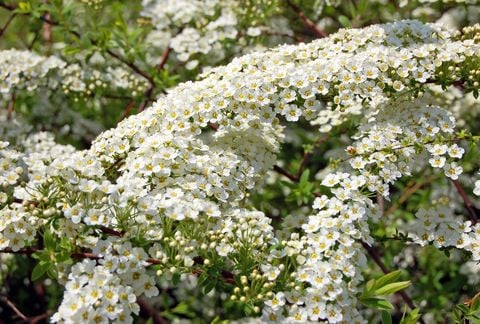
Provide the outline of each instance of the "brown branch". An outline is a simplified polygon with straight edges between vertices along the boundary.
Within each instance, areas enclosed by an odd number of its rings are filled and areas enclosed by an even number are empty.
[[[413,184],[408,185],[396,203],[392,204],[383,214],[385,216],[389,215],[395,212],[408,198],[414,194],[423,187],[434,181],[436,178],[435,176],[431,176],[422,182],[413,182]]]
[[[119,54],[109,49],[105,51],[111,56],[120,62],[126,65],[136,73],[140,75],[146,79],[154,89],[156,85],[155,82],[151,76],[147,73],[142,70],[132,62],[129,61],[123,57]],[[51,19],[45,15],[38,17],[42,21],[52,26],[63,26],[58,22]],[[16,10],[17,7],[5,4],[0,2],[0,6],[10,11]],[[81,40],[82,36],[79,32],[72,30],[68,30],[69,33]],[[94,39],[90,39],[90,41],[93,45],[98,46],[98,42]]]
[[[1,7],[7,10],[12,11],[16,9],[17,8],[11,5],[6,4],[2,2],[0,4],[0,8]]]
[[[128,117],[131,111],[135,105],[135,101],[133,100],[131,100],[126,106],[123,111],[122,115],[121,116],[117,122],[117,123],[121,121],[127,117]]]
[[[161,316],[158,311],[153,308],[143,297],[137,297],[137,302],[140,307],[141,312],[152,319],[154,324],[166,324],[169,322]]]
[[[52,24],[48,22],[44,22],[42,28],[42,34],[44,41],[45,41],[47,50],[49,50],[51,46],[52,40]],[[51,15],[48,11],[44,16],[48,21],[51,21]],[[47,4],[48,2],[48,0],[43,0],[43,2]]]
[[[314,22],[309,19],[301,9],[301,8],[289,0],[286,0],[287,3],[299,17],[305,27],[307,27],[316,37],[321,38],[327,37],[328,35],[325,31],[321,30]]]
[[[478,218],[474,209],[473,205],[468,196],[464,190],[462,186],[458,180],[453,180],[452,178],[452,181],[457,191],[462,198],[465,206],[468,212],[471,223],[472,221],[472,225],[476,224],[478,220]]]
[[[218,131],[219,127],[219,125],[214,123],[210,123],[209,121],[208,126],[208,127],[212,129],[214,131]]]
[[[304,154],[300,163],[300,166],[296,176],[299,180],[304,170],[312,155],[311,151],[308,152],[304,152]],[[325,134],[319,138],[314,142],[313,147],[317,147],[322,144],[326,142],[330,138],[330,134]]]
[[[162,69],[163,69],[165,65],[168,60],[169,56],[171,52],[171,49],[168,45],[167,47],[163,53],[161,57],[160,61],[156,68],[159,73]]]
[[[299,180],[299,178],[283,168],[277,165],[274,165],[273,168],[273,170],[282,175],[286,177],[293,182],[298,182]]]
[[[376,264],[377,264],[384,274],[386,274],[390,273],[390,271],[386,266],[382,260],[377,250],[374,246],[371,246],[364,242],[362,242],[362,245]],[[412,310],[416,308],[415,305],[412,300],[409,296],[405,291],[399,291],[397,293]],[[419,320],[420,323],[425,324],[424,320],[421,317]]]
[[[4,253],[25,255],[29,256],[37,252],[43,251],[41,249],[33,248],[24,248],[14,251],[10,248],[6,248],[1,250],[0,249],[0,253]],[[70,256],[74,259],[84,259],[99,260],[103,258],[103,257],[93,253],[89,252],[82,252],[73,252]],[[230,284],[236,284],[235,276],[232,272],[225,270],[221,270],[221,275],[224,282]],[[149,258],[145,261],[151,265],[159,265],[164,263],[161,260],[153,258]],[[194,264],[199,265],[204,265],[204,260],[201,256],[197,256],[193,258],[194,260]],[[204,270],[198,269],[194,269],[191,273],[198,275],[202,274]]]
[[[15,92],[13,92],[7,106],[7,120],[11,121],[13,113],[15,104]]]
[[[23,314],[6,296],[2,296],[1,298],[0,296],[0,300],[4,303],[11,309],[12,309],[15,314],[23,320],[27,321],[28,319],[28,317]]]
[[[470,307],[474,302],[474,301],[480,297],[480,292],[477,292],[472,298],[464,302],[464,304]]]
[[[153,94],[154,87],[152,86],[148,88],[144,95],[146,97],[140,104],[138,108],[138,112],[142,112],[145,109]]]
[[[132,62],[129,61],[124,58],[118,54],[109,49],[105,50],[108,54],[116,59],[126,65],[130,68],[135,72],[145,78],[150,83],[151,87],[155,88],[156,85],[154,80],[153,79],[150,75],[143,71]],[[89,40],[91,41],[93,45],[97,46],[99,44],[94,40]]]
[[[9,18],[5,24],[4,24],[3,28],[0,29],[0,37],[2,37],[5,32],[10,24],[16,16],[16,15],[14,12]]]
[[[31,317],[27,319],[28,324],[35,324],[41,322],[49,317],[53,312],[50,310],[48,310],[43,314]]]
[[[102,232],[103,233],[119,237],[122,237],[125,233],[125,231],[119,231],[109,228],[105,226],[101,226],[99,227]]]

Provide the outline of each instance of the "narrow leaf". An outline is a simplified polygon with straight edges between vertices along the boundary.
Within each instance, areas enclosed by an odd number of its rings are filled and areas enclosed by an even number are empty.
[[[383,311],[382,311],[381,315],[382,319],[382,323],[385,324],[392,324],[392,318],[390,312],[389,312],[385,310]]]
[[[384,295],[388,295],[404,289],[411,285],[411,281],[403,281],[401,282],[391,283],[384,286],[380,288],[375,291],[375,295],[379,296]]]

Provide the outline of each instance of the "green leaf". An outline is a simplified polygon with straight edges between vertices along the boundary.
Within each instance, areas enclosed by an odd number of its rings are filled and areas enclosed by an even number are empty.
[[[16,12],[24,14],[29,13],[32,9],[30,3],[26,2],[20,2],[18,5]]]
[[[340,15],[338,18],[338,20],[343,27],[347,28],[351,28],[352,26],[351,22],[348,17],[344,16],[345,15]]]
[[[416,324],[420,318],[421,316],[421,315],[418,308],[415,308],[415,309],[411,311],[408,315],[409,316],[404,317],[400,322],[400,324]]]
[[[400,276],[401,274],[401,270],[396,270],[384,275],[376,280],[377,281],[376,288],[380,288],[390,283],[392,283],[396,281]]]
[[[33,269],[31,277],[32,281],[35,281],[42,277],[46,272],[50,266],[50,264],[45,262],[41,261]]]
[[[299,181],[299,184],[301,187],[309,183],[310,170],[308,169],[307,169],[303,171]]]
[[[203,289],[203,293],[206,295],[207,294],[215,288],[216,284],[215,280],[210,280],[212,281],[207,282]]]
[[[173,313],[181,315],[184,315],[188,317],[193,318],[195,315],[190,309],[188,304],[185,302],[180,302],[178,305],[171,310]]]
[[[480,310],[480,299],[478,296],[476,299],[475,297],[470,307],[470,313],[473,314]]]
[[[388,301],[384,299],[378,298],[365,298],[360,301],[365,305],[369,307],[385,310],[391,310],[394,308],[392,304]]]
[[[382,323],[385,324],[392,324],[392,318],[390,312],[389,312],[385,310],[383,311],[382,311],[381,315],[382,319]]]
[[[366,297],[371,296],[373,295],[374,289],[376,286],[376,281],[375,279],[371,279],[366,283],[365,288],[363,295]]]
[[[173,274],[172,278],[172,282],[174,286],[178,285],[178,284],[180,280],[181,274],[177,272],[178,273]]]
[[[388,284],[380,288],[375,291],[375,295],[379,296],[384,295],[388,295],[404,289],[410,286],[412,282],[408,281],[400,281],[402,282],[397,282]]]
[[[43,240],[45,248],[50,251],[54,251],[56,246],[54,238],[51,232],[47,230],[46,230],[43,235]]]

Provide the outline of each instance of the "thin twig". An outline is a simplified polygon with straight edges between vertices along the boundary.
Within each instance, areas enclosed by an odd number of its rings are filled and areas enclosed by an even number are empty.
[[[309,19],[301,9],[301,8],[289,0],[286,0],[288,4],[299,17],[306,28],[307,27],[314,34],[319,38],[323,38],[328,36],[328,34],[317,26],[314,22]]]
[[[472,298],[464,302],[464,304],[470,307],[475,301],[477,299],[480,297],[480,292],[477,292]]]
[[[135,101],[133,100],[131,100],[126,106],[121,116],[117,122],[117,123],[121,121],[127,117],[128,117],[131,111],[135,105]]]
[[[149,82],[152,87],[156,86],[155,82],[151,76],[147,73],[142,70],[132,62],[129,61],[123,57],[119,54],[109,49],[105,51],[111,56],[120,62],[126,65],[136,73],[143,77]],[[42,21],[52,26],[62,26],[60,23],[44,15],[37,18]],[[17,7],[3,3],[0,3],[0,7],[4,8],[10,11],[16,10]],[[72,30],[68,30],[68,32],[76,37],[81,40],[82,36],[79,32]],[[90,39],[90,42],[97,47],[98,43],[95,39]]]
[[[138,112],[142,112],[146,107],[148,103],[152,97],[154,88],[153,86],[152,86],[148,88],[144,95],[145,99],[141,102],[138,108]]]
[[[462,198],[465,206],[468,212],[471,223],[472,221],[472,225],[476,224],[478,220],[478,218],[475,211],[473,207],[473,205],[468,196],[464,190],[462,186],[458,180],[453,180],[452,178],[452,181],[457,191]]]
[[[302,157],[302,160],[301,160],[299,169],[296,176],[299,180],[304,170],[312,155],[312,151],[306,151]],[[330,137],[330,135],[329,134],[325,134],[319,138],[313,143],[313,147],[315,148],[324,143],[327,142]]]
[[[11,121],[13,113],[14,109],[15,101],[15,92],[13,92],[7,106],[7,120]]]
[[[137,302],[140,307],[141,311],[146,315],[152,318],[154,324],[166,324],[169,322],[161,316],[158,311],[153,308],[143,297],[137,297]]]
[[[2,296],[0,299],[2,301],[11,309],[12,309],[15,314],[23,320],[28,320],[28,317],[23,314],[6,296]]]
[[[299,180],[299,178],[291,173],[285,169],[277,165],[274,165],[273,168],[273,170],[282,175],[286,177],[292,181],[293,182],[298,182]]]
[[[14,13],[11,15],[10,15],[9,19],[7,21],[4,25],[2,29],[0,29],[0,37],[2,37],[8,27],[13,20],[16,16],[16,14]]]
[[[160,61],[156,68],[159,73],[163,69],[165,65],[168,60],[169,56],[171,52],[171,49],[168,45],[167,47],[163,53],[161,57]]]
[[[35,253],[43,251],[43,250],[35,248],[24,248],[14,251],[10,248],[6,248],[1,250],[0,249],[0,253],[4,253],[24,255],[30,256]],[[70,256],[74,259],[84,259],[99,260],[104,258],[99,255],[89,252],[80,252],[73,252]],[[232,284],[236,283],[235,279],[235,275],[231,272],[226,270],[221,270],[220,274],[221,274],[222,279],[225,283]],[[150,265],[158,265],[163,264],[162,260],[157,259],[153,258],[149,258],[145,261]],[[203,265],[204,261],[202,257],[197,256],[193,258],[196,265]],[[195,269],[191,272],[194,274],[199,275],[203,273],[203,269]]]
[[[385,211],[383,215],[386,216],[391,214],[395,212],[399,207],[401,205],[411,196],[414,194],[423,187],[434,181],[437,177],[433,176],[431,176],[422,182],[415,182],[407,187],[403,192],[397,202],[393,204]]]
[[[45,42],[45,46],[48,52],[49,48],[50,49],[52,41],[52,25],[48,22],[44,22],[42,28],[42,35]],[[51,19],[51,15],[48,11],[44,16],[46,19],[50,21]],[[44,3],[48,3],[48,0],[43,0]]]

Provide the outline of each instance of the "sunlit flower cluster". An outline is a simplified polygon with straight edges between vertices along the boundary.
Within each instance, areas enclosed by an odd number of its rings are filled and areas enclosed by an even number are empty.
[[[31,92],[40,87],[44,87],[52,89],[62,89],[65,94],[70,93],[89,96],[97,89],[102,90],[106,88],[128,90],[135,96],[145,91],[147,87],[147,81],[143,78],[133,74],[121,67],[109,67],[105,73],[95,69],[83,67],[77,63],[73,64],[68,64],[63,60],[56,57],[56,56],[44,57],[30,51],[13,50],[8,50],[0,51],[0,64],[2,68],[0,71],[0,92],[3,98],[10,100],[9,96],[16,90],[24,89]]]
[[[139,312],[135,303],[137,295],[156,296],[155,281],[145,266],[156,265],[157,275],[172,277],[185,272],[194,273],[204,280],[212,263],[220,263],[227,269],[220,273],[221,279],[235,285],[230,300],[248,304],[267,322],[295,322],[318,321],[363,323],[357,307],[357,297],[364,279],[361,271],[367,260],[360,244],[373,244],[368,221],[376,221],[382,213],[372,198],[379,195],[388,199],[391,185],[422,167],[441,169],[444,176],[456,180],[464,169],[458,164],[465,152],[455,132],[455,116],[425,93],[430,84],[452,85],[462,79],[462,87],[477,88],[480,75],[471,73],[470,66],[480,61],[480,47],[469,39],[458,40],[457,35],[433,24],[425,25],[414,20],[357,29],[344,29],[328,38],[294,46],[282,46],[264,53],[254,53],[235,59],[228,65],[212,69],[197,81],[180,84],[148,109],[123,121],[115,128],[102,133],[87,151],[75,151],[67,146],[56,147],[47,136],[42,134],[26,139],[22,158],[5,152],[5,180],[21,159],[26,166],[26,184],[14,188],[1,212],[9,215],[11,228],[27,218],[33,233],[45,220],[54,219],[62,226],[54,232],[57,237],[66,236],[77,250],[90,250],[96,257],[76,263],[70,271],[63,301],[54,321],[132,321],[131,314]],[[290,225],[290,237],[276,238],[270,219],[262,212],[245,209],[250,192],[262,185],[266,174],[273,167],[283,136],[283,125],[307,119],[322,132],[328,132],[350,119],[358,122],[358,131],[336,165],[337,169],[325,175],[320,181],[325,194],[318,194],[313,203],[313,212],[303,218],[304,223]],[[480,246],[469,223],[458,222],[452,215],[446,224],[435,222],[436,229],[450,228],[469,244],[464,246],[478,259]],[[178,3],[168,2],[178,21],[196,19],[196,10],[213,11],[200,3],[192,8],[176,7]],[[30,242],[16,244],[8,239],[3,246],[18,250]],[[0,227],[0,235],[6,238],[8,234]],[[40,148],[36,151],[27,149],[32,145]],[[171,23],[168,17],[158,23]],[[226,19],[221,13],[218,24]]]
[[[147,255],[142,248],[133,248],[129,242],[121,244],[100,240],[93,249],[101,259],[97,262],[93,260],[84,260],[76,264],[71,268],[65,288],[65,292],[62,304],[52,319],[56,322],[85,322],[106,323],[110,322],[123,323],[133,323],[132,313],[138,314],[140,307],[136,304],[137,296],[143,295],[150,297],[158,295],[158,289],[155,283],[154,277],[148,274],[146,269],[147,261]]]
[[[268,26],[257,23],[246,28],[243,24],[247,11],[259,9],[249,4],[243,4],[233,1],[213,0],[209,1],[187,0],[180,1],[176,0],[161,1],[153,0],[143,0],[144,9],[142,13],[144,17],[149,17],[155,29],[150,34],[148,39],[155,47],[164,48],[169,47],[175,52],[177,59],[181,62],[186,62],[186,69],[192,69],[196,68],[201,58],[206,58],[207,62],[214,63],[223,59],[229,52],[238,51],[246,46],[250,40],[257,38],[270,30]],[[259,12],[256,18],[263,14]],[[288,28],[284,33],[289,34]]]

